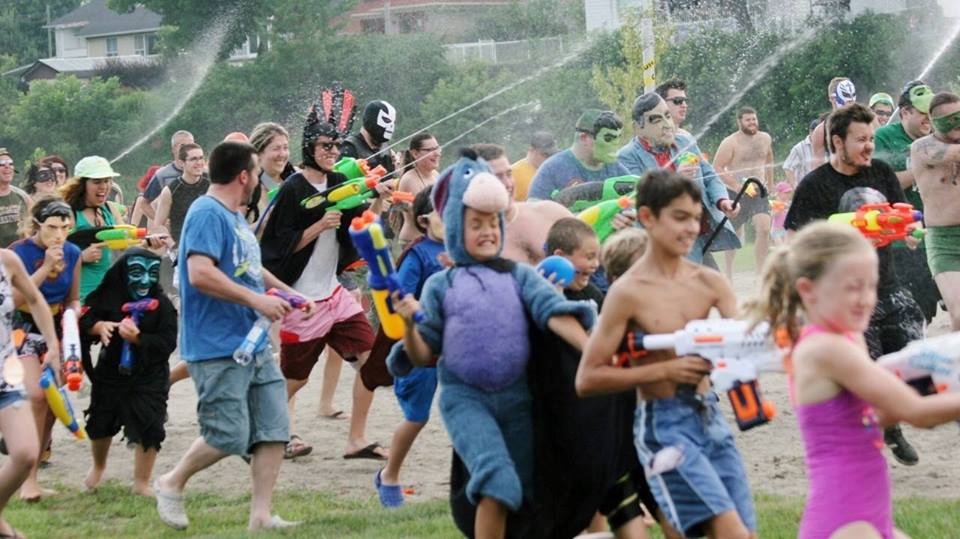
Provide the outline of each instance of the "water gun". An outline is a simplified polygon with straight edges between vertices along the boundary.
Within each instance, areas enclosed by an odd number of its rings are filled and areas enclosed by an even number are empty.
[[[353,218],[349,233],[354,244],[361,256],[367,263],[369,268],[368,281],[376,309],[385,335],[394,340],[401,340],[405,330],[405,321],[392,307],[391,294],[397,291],[404,295],[397,276],[380,220],[374,213],[367,211],[361,217]],[[417,312],[413,318],[418,322],[423,321],[423,313]]]
[[[878,248],[883,247],[895,241],[911,236],[922,239],[924,234],[923,229],[908,230],[908,226],[914,223],[921,222],[923,217],[921,212],[913,209],[912,205],[905,203],[876,203],[863,205],[854,212],[839,213],[829,216],[829,222],[845,223],[855,227]]]
[[[273,322],[270,318],[260,315],[252,326],[241,345],[234,352],[233,357],[236,362],[242,365],[247,365],[252,361],[257,350],[261,348],[267,340],[269,333],[269,329]],[[307,307],[308,301],[301,296],[288,293],[276,288],[271,288],[265,293],[284,299],[291,307],[302,310]],[[286,342],[298,342],[299,338],[294,334],[281,331],[281,341]]]
[[[391,196],[391,203],[395,205],[398,204],[412,204],[416,196],[415,194],[408,192],[398,191],[394,191]]]
[[[46,366],[41,374],[39,385],[45,396],[47,402],[52,412],[78,439],[86,439],[87,435],[85,429],[78,422],[72,406],[68,398],[64,388],[58,388],[56,384],[56,380],[54,372],[50,366]]]
[[[938,392],[960,392],[960,331],[912,342],[899,351],[882,356],[876,360],[879,365],[893,372],[897,377],[906,382],[921,381],[928,378],[932,383],[926,386]],[[924,385],[913,383],[914,387]]]
[[[787,206],[786,202],[771,198],[769,201],[770,209],[774,214],[778,214],[786,210]]]
[[[159,300],[152,298],[145,298],[137,301],[124,303],[121,308],[124,313],[128,313],[134,324],[138,325],[143,314],[148,311],[155,311],[159,306]],[[124,339],[122,347],[121,356],[119,364],[119,373],[125,375],[131,375],[133,367],[133,359],[130,342]]]
[[[83,249],[96,242],[105,242],[107,248],[115,250],[124,250],[135,245],[139,245],[141,241],[147,237],[147,229],[139,228],[132,225],[122,224],[116,225],[76,230],[69,235],[67,240]]]
[[[630,175],[608,178],[601,182],[586,182],[561,190],[556,191],[551,195],[552,200],[568,208],[571,212],[578,213],[584,210],[604,201],[614,200],[626,195],[632,195],[636,190],[639,176]]]
[[[628,360],[644,356],[648,351],[673,349],[677,356],[699,356],[713,364],[710,377],[716,389],[727,394],[732,406],[738,426],[742,432],[766,423],[775,416],[776,410],[772,402],[763,399],[757,378],[760,371],[783,371],[783,352],[771,337],[768,323],[761,323],[751,330],[749,322],[729,319],[710,319],[689,321],[684,329],[668,334],[648,334],[638,331],[628,333],[617,356],[622,365]]]
[[[696,154],[692,152],[682,152],[676,159],[676,164],[677,168],[688,165],[692,166],[696,166],[700,164],[701,157]]]
[[[375,187],[386,173],[386,169],[382,165],[370,170],[366,161],[347,157],[342,159],[334,166],[334,170],[347,176],[347,181],[330,188],[304,199],[300,203],[306,210],[320,207],[326,210],[332,209],[342,211],[357,208],[376,195]]]
[[[630,196],[622,196],[616,199],[604,201],[589,208],[577,214],[577,218],[583,221],[592,227],[597,234],[599,243],[603,243],[607,237],[611,235],[614,231],[612,222],[614,217],[631,206],[634,202],[635,198]]]
[[[62,354],[66,383],[69,390],[75,392],[79,390],[82,384],[83,375],[82,369],[80,340],[76,312],[72,309],[66,309],[63,314],[62,319]]]

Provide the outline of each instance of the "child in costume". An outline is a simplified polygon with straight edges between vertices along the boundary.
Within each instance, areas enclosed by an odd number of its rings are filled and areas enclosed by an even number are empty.
[[[374,480],[381,503],[384,507],[397,507],[403,504],[403,494],[399,482],[399,472],[406,456],[414,441],[429,419],[430,411],[437,385],[436,367],[420,367],[412,370],[408,375],[394,378],[394,390],[405,420],[395,429],[387,465],[377,472]],[[416,195],[412,205],[412,219],[421,236],[413,240],[398,260],[398,278],[402,289],[420,297],[426,280],[433,274],[443,270],[440,258],[445,249],[443,242],[443,224],[431,201],[432,186],[427,186]]]
[[[133,493],[151,497],[150,477],[157,454],[165,437],[169,383],[169,358],[177,346],[177,312],[159,284],[160,256],[142,248],[131,248],[107,272],[98,287],[87,296],[79,328],[89,345],[96,338],[103,344],[95,367],[85,349],[84,367],[92,383],[91,402],[86,414],[86,429],[92,443],[93,465],[84,482],[88,489],[95,489],[101,482],[112,438],[122,427],[129,446],[135,446],[135,459]],[[123,309],[124,304],[152,299],[158,302],[153,310],[145,310],[136,324]],[[126,343],[132,355],[132,367],[128,373],[121,370],[120,361]]]
[[[920,427],[930,427],[960,418],[960,393],[946,393],[923,397],[871,359],[863,337],[877,300],[878,256],[872,245],[851,226],[821,222],[804,227],[794,236],[788,248],[782,247],[771,255],[763,274],[761,295],[749,307],[756,319],[768,321],[773,326],[785,326],[794,340],[791,384],[794,392],[797,419],[804,443],[809,493],[798,536],[803,539],[905,537],[893,527],[890,478],[883,452],[883,425],[903,420]],[[802,308],[805,325],[800,329],[799,312]]]
[[[680,451],[684,457],[649,482],[655,498],[674,528],[690,538],[707,534],[713,537],[754,537],[756,517],[741,457],[708,380],[709,364],[699,357],[677,357],[673,351],[651,351],[627,370],[613,365],[610,358],[619,350],[626,332],[636,329],[653,334],[671,333],[682,328],[691,320],[707,319],[714,308],[725,318],[737,317],[737,299],[723,274],[685,259],[699,236],[703,208],[700,188],[692,180],[668,170],[648,171],[637,185],[637,216],[650,238],[645,253],[611,286],[598,324],[584,352],[577,375],[576,388],[581,397],[636,388],[638,406],[635,412],[634,441],[640,462],[650,464],[661,449],[672,447]]]
[[[500,259],[505,222],[503,214],[510,197],[503,185],[471,151],[467,153],[441,175],[433,189],[434,206],[444,219],[446,248],[455,266],[428,278],[422,293],[424,321],[414,324],[413,316],[421,307],[412,295],[393,294],[394,306],[407,322],[403,345],[412,363],[426,365],[441,355],[436,372],[442,388],[439,403],[442,417],[455,449],[462,458],[471,476],[466,492],[470,502],[477,505],[474,534],[481,537],[504,536],[508,511],[517,511],[531,492],[533,472],[532,398],[527,386],[527,362],[530,355],[530,320],[541,329],[548,328],[578,349],[587,339],[582,325],[591,326],[596,313],[588,303],[566,301],[554,287],[530,267]]]

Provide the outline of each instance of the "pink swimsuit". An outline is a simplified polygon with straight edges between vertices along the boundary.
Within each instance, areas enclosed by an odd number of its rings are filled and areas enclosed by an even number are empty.
[[[891,538],[893,531],[891,488],[886,460],[882,452],[884,436],[871,406],[846,389],[832,398],[823,402],[795,406],[799,427],[804,441],[809,492],[798,535],[799,539],[826,539],[843,525],[859,521],[867,522],[874,526],[885,539]],[[815,325],[807,325],[802,331],[798,342],[809,335],[829,331]]]

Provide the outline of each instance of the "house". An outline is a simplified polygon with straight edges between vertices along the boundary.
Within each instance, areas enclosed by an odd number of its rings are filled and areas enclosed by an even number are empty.
[[[53,30],[56,50],[54,58],[87,58],[130,56],[148,56],[156,54],[157,31],[161,28],[162,19],[160,15],[141,6],[137,6],[132,13],[120,13],[110,10],[107,5],[107,0],[92,0],[72,11],[56,19],[44,27]]]
[[[446,41],[453,40],[472,31],[471,19],[491,7],[507,5],[511,0],[361,0],[347,15],[347,24],[344,31],[348,34],[367,33],[416,33],[425,32],[437,34]]]

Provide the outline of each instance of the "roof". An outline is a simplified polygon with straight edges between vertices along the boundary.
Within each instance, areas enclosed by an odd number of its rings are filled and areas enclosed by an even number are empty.
[[[160,28],[162,21],[162,16],[139,5],[131,13],[119,13],[108,8],[106,0],[93,0],[56,19],[45,27],[56,28],[81,27],[74,34],[79,37],[93,37],[124,34],[156,30]]]
[[[389,10],[399,12],[411,10],[417,10],[458,7],[480,7],[504,5],[508,4],[508,0],[389,0]],[[352,17],[363,17],[373,15],[383,16],[384,8],[384,2],[379,0],[363,0],[348,14]]]
[[[128,55],[124,56],[104,57],[51,58],[39,59],[31,65],[21,74],[22,78],[28,78],[32,72],[45,66],[59,73],[75,75],[79,78],[91,77],[106,61],[114,61],[131,64],[141,62],[145,63],[152,62],[153,58],[137,55]]]

